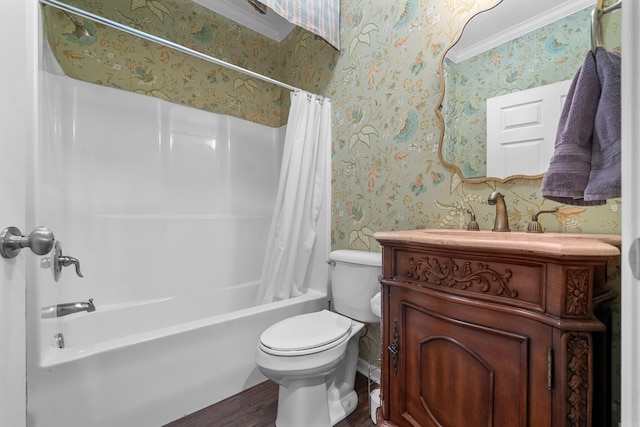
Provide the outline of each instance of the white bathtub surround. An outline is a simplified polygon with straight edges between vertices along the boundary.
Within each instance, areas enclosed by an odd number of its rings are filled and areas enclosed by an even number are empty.
[[[311,255],[316,240],[319,216],[325,200],[325,195],[330,184],[330,160],[329,156],[331,132],[331,101],[305,92],[299,91],[291,93],[291,104],[278,189],[259,289],[258,303],[267,303],[299,295],[304,289],[304,283],[308,273]]]
[[[43,71],[41,97],[41,139],[34,162],[34,222],[51,227],[65,254],[79,259],[84,278],[77,277],[72,267],[64,268],[59,282],[55,283],[50,269],[40,268],[40,260],[33,256],[27,272],[28,384],[28,426],[157,427],[212,404],[265,380],[255,365],[255,346],[263,330],[280,319],[327,308],[329,225],[328,202],[321,206],[317,243],[312,252],[310,274],[299,297],[256,307],[257,292],[276,193],[284,140],[284,128],[274,129],[136,94],[82,82]],[[97,311],[41,320],[40,307],[92,298]],[[54,336],[62,331],[66,348],[54,348]]]

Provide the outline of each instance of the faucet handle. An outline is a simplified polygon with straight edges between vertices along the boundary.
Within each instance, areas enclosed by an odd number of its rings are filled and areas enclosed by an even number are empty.
[[[84,277],[81,273],[80,269],[80,265],[79,261],[75,258],[74,257],[61,255],[58,259],[59,263],[62,267],[65,267],[71,265],[75,265],[76,274],[80,277]]]
[[[56,241],[54,247],[53,259],[52,268],[54,276],[54,280],[57,282],[59,279],[62,272],[62,268],[73,264],[75,267],[76,273],[79,277],[83,277],[80,270],[80,265],[79,260],[73,257],[69,256],[62,255],[61,245],[59,241]]]
[[[543,227],[542,226],[538,220],[538,216],[544,213],[553,213],[558,211],[557,207],[551,210],[543,210],[536,212],[538,213],[533,214],[532,219],[528,226],[527,231],[527,232],[532,233],[543,233],[544,231]]]
[[[467,226],[467,230],[470,231],[479,231],[480,229],[475,217],[475,213],[474,213],[470,210],[466,210],[468,211],[466,212],[470,214],[470,220]]]

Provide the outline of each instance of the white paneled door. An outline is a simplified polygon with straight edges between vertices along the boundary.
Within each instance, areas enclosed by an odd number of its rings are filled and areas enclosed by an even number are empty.
[[[36,0],[11,0],[2,3],[2,14],[5,18],[0,26],[0,50],[4,59],[0,70],[0,160],[0,229],[13,225],[24,231],[26,225],[26,185],[27,177],[26,158],[37,136],[36,91],[37,59],[39,32]],[[10,260],[0,258],[0,426],[26,426],[26,361],[25,294],[26,290],[25,257],[29,255],[24,252]]]
[[[622,294],[621,298],[622,306],[622,397],[621,401],[622,419],[622,427],[640,427],[640,271],[633,272],[630,263],[630,251],[634,241],[640,237],[640,62],[640,2],[636,0],[624,0],[622,6],[622,38],[623,54],[622,67],[622,210]]]
[[[502,178],[514,175],[538,175],[544,173],[548,168],[554,149],[559,120],[570,85],[572,80],[554,83],[487,99],[487,169],[486,176]]]

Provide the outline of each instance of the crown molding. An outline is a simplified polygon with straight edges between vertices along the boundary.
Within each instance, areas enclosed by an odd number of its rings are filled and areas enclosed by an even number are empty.
[[[573,1],[568,1],[513,25],[498,33],[462,48],[458,48],[454,45],[447,53],[447,58],[456,63],[469,59],[477,55],[542,27],[591,6],[595,4],[595,0],[577,0]],[[482,13],[492,13],[490,10]]]

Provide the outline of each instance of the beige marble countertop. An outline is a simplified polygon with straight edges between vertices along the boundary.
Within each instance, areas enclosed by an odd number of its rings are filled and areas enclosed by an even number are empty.
[[[432,245],[441,245],[450,247],[498,249],[522,252],[539,253],[560,256],[620,256],[621,237],[618,235],[600,234],[564,233],[543,233],[476,231],[445,229],[421,229],[419,230],[393,231],[376,232],[373,237],[380,241],[387,241],[391,240],[414,243],[420,243]]]

